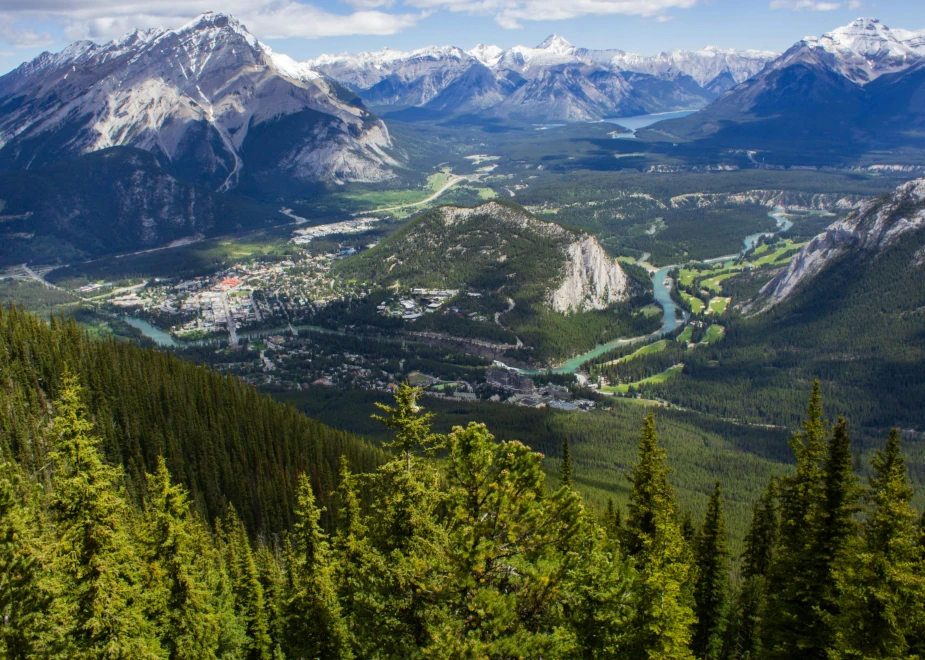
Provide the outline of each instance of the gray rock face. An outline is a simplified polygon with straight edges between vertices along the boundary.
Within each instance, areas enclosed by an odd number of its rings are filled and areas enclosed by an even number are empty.
[[[259,167],[278,169],[297,179],[378,180],[391,176],[391,143],[386,127],[345,90],[306,67],[263,46],[235,18],[208,12],[180,29],[138,31],[104,45],[80,41],[54,56],[46,53],[0,79],[0,160],[9,168],[24,169],[114,146],[130,146],[150,151],[192,180],[222,191],[236,188],[246,168],[259,166],[249,154],[260,151]],[[255,145],[248,135],[284,122],[296,139]]]
[[[858,203],[846,217],[832,224],[823,233],[818,235],[795,256],[788,267],[762,289],[756,307],[766,309],[789,298],[838,259],[850,253],[855,253],[864,258],[873,258],[901,240],[903,236],[925,226],[925,177],[903,184],[887,197],[871,199]]]

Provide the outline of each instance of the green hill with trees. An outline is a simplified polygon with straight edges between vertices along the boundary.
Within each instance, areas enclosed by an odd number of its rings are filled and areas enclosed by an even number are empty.
[[[652,300],[648,275],[622,269],[586,232],[539,219],[514,204],[494,201],[474,208],[442,207],[419,214],[378,245],[335,265],[334,272],[344,278],[376,287],[408,292],[415,288],[461,290],[467,312],[473,305],[482,322],[439,313],[426,315],[414,323],[414,329],[434,330],[455,336],[476,337],[495,342],[502,338],[514,345],[518,337],[528,347],[513,357],[545,365],[568,357],[620,336],[638,336],[658,330],[661,319],[638,311]],[[576,281],[578,304],[569,307],[553,304],[554,294],[566,280],[566,271],[586,268],[584,256],[576,257],[584,240],[594,242],[590,248],[600,257],[594,274],[586,273],[583,282]],[[607,280],[612,268],[620,275],[619,289]],[[600,279],[601,290],[595,291],[591,279]],[[479,294],[478,304],[465,296],[469,293]],[[596,298],[595,304],[584,304]]]
[[[19,428],[18,445],[5,445],[0,470],[0,648],[3,657],[170,658],[678,658],[916,657],[925,650],[925,526],[913,508],[899,434],[894,432],[872,460],[873,475],[865,485],[856,477],[845,420],[828,426],[816,386],[801,431],[790,441],[798,466],[793,474],[772,480],[756,504],[739,577],[730,575],[723,490],[717,482],[700,525],[683,516],[670,480],[671,468],[651,414],[645,419],[629,481],[630,497],[625,515],[611,507],[601,518],[590,511],[571,484],[576,472],[565,443],[558,488],[547,490],[540,455],[518,441],[497,442],[484,425],[473,422],[445,434],[435,433],[414,389],[403,385],[393,406],[382,405],[379,419],[391,432],[389,460],[365,469],[343,456],[328,510],[318,500],[328,493],[307,470],[295,478],[292,522],[280,535],[248,534],[242,517],[254,517],[230,503],[211,525],[160,454],[145,471],[143,491],[132,494],[130,468],[108,459],[101,419],[85,404],[97,382],[89,372],[90,388],[66,366],[52,398],[32,407],[9,393],[19,377],[4,369],[3,409],[20,421],[45,420]],[[13,312],[2,318],[4,329],[40,327]],[[155,389],[173,379],[163,372],[146,386]]]

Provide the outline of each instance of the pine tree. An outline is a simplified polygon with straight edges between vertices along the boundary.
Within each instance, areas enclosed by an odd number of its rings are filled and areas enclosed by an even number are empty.
[[[333,570],[328,540],[320,525],[322,510],[318,506],[308,478],[302,475],[299,481],[297,519],[293,534],[293,551],[290,556],[289,569],[290,589],[284,608],[285,652],[288,657],[302,657],[340,659],[351,658],[350,638],[333,583]]]
[[[29,528],[29,511],[23,506],[16,491],[20,481],[16,468],[11,464],[0,461],[0,657],[12,660],[25,660],[47,654],[55,646],[54,627],[46,615],[53,597],[41,580],[42,569],[36,539]]]
[[[567,437],[563,442],[561,466],[560,471],[560,482],[562,487],[568,488],[572,488],[572,478],[573,470],[570,452],[570,444]]]
[[[735,600],[735,606],[725,646],[725,656],[733,659],[762,657],[762,627],[767,605],[768,577],[773,561],[775,547],[777,543],[778,525],[776,502],[776,482],[772,477],[762,497],[754,504],[752,522],[744,540],[745,547],[742,556],[742,574],[744,581]]]
[[[629,655],[657,660],[679,660],[693,657],[690,650],[691,634],[695,619],[686,591],[692,568],[689,564],[689,550],[677,520],[678,512],[673,490],[668,481],[667,452],[659,446],[653,416],[650,412],[645,421],[639,447],[639,461],[632,470],[627,539],[638,573],[635,588],[634,652]]]
[[[658,445],[654,417],[650,412],[645,419],[638,452],[640,458],[629,475],[631,487],[626,528],[626,548],[630,555],[637,555],[642,549],[644,539],[655,537],[655,518],[659,507],[674,499],[668,481],[667,452]]]
[[[718,480],[709,501],[704,523],[694,545],[697,568],[697,576],[694,594],[695,598],[697,623],[694,628],[692,650],[697,657],[718,660],[721,656],[729,603],[729,562],[728,541],[725,524],[724,502]]]
[[[225,552],[225,560],[228,570],[238,617],[246,633],[246,657],[250,660],[270,660],[272,646],[269,631],[264,591],[260,580],[253,552],[244,527],[234,508],[230,507],[228,514],[220,529]]]
[[[883,450],[877,452],[871,461],[874,471],[867,499],[870,505],[863,532],[864,548],[839,576],[845,592],[838,630],[839,652],[845,657],[884,658],[905,657],[911,654],[910,643],[925,621],[925,576],[920,572],[921,554],[917,547],[916,512],[909,506],[914,492],[908,482],[899,432],[893,429]]]
[[[780,531],[768,582],[768,607],[762,629],[764,653],[773,658],[790,658],[804,654],[808,658],[814,658],[824,651],[815,646],[820,631],[818,582],[819,568],[806,551],[816,545],[816,532],[819,523],[818,516],[824,496],[822,462],[825,454],[828,425],[823,413],[819,382],[815,381],[801,431],[789,441],[797,462],[795,474],[781,479],[779,485],[779,499]]]
[[[98,451],[99,439],[91,435],[92,427],[80,398],[81,389],[75,376],[67,374],[64,379],[61,396],[56,404],[54,424],[55,443],[49,458],[54,468],[51,504],[60,537],[55,552],[56,571],[63,581],[63,592],[69,617],[67,637],[71,645],[70,656],[90,658],[105,657],[158,658],[162,652],[142,609],[141,568],[126,528],[128,506],[117,489],[122,477],[121,471],[105,464]]]
[[[185,489],[181,486],[172,484],[164,459],[159,457],[155,474],[148,475],[146,508],[141,536],[145,557],[154,568],[148,590],[159,594],[154,614],[162,645],[172,659],[182,660],[214,657],[219,644],[220,631],[211,591],[205,576],[208,570],[198,552],[197,544],[198,524],[191,515]]]
[[[420,448],[428,452],[438,448],[441,442],[441,437],[431,432],[431,422],[434,413],[424,412],[417,404],[417,399],[421,392],[420,388],[413,388],[406,382],[401,384],[395,395],[396,403],[395,407],[376,402],[376,406],[388,414],[388,417],[376,415],[372,417],[382,423],[388,428],[395,431],[395,439],[383,445],[395,449],[405,458],[407,471],[411,471],[412,456],[415,448]]]
[[[434,630],[441,638],[434,653],[443,657],[547,657],[556,646],[555,626],[562,621],[558,595],[564,586],[564,561],[579,560],[586,531],[584,512],[578,495],[568,488],[546,495],[540,455],[518,441],[497,442],[482,424],[470,423],[466,428],[456,427],[447,440],[447,524],[449,535],[447,547],[450,580],[445,589],[444,607],[452,616]]]
[[[811,652],[822,656],[834,645],[835,623],[843,597],[840,581],[835,578],[846,561],[859,550],[859,527],[853,516],[860,510],[859,501],[861,489],[854,471],[851,443],[844,418],[839,418],[828,441],[823,464],[823,497],[814,526],[815,537],[808,558],[816,572],[815,581],[810,595],[818,621],[812,636],[808,639]]]

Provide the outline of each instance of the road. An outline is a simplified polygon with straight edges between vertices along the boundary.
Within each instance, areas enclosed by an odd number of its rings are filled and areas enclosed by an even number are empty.
[[[439,198],[442,194],[461,181],[466,181],[471,178],[451,174],[449,180],[441,188],[428,198],[420,201],[391,207],[375,209],[353,214],[359,215],[379,213],[400,210],[400,209],[416,207],[425,205]]]

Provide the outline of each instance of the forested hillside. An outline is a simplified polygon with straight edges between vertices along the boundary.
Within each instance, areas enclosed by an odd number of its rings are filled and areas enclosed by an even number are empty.
[[[907,233],[896,245],[877,255],[845,254],[790,299],[761,314],[750,317],[732,316],[725,320],[725,340],[686,357],[683,378],[645,387],[645,392],[700,411],[749,421],[794,426],[798,402],[814,377],[822,379],[832,410],[848,417],[863,430],[864,437],[877,437],[892,426],[920,432],[925,400],[925,371],[920,367],[925,359],[922,338],[925,334],[925,230]]]
[[[0,312],[0,452],[15,459],[29,475],[46,466],[52,403],[60,395],[63,376],[68,369],[84,388],[83,399],[106,460],[125,466],[125,489],[135,502],[143,498],[147,489],[144,473],[154,471],[161,456],[175,477],[188,488],[195,510],[211,519],[224,514],[230,504],[235,506],[249,532],[274,532],[291,528],[295,486],[300,474],[307,473],[322,497],[333,490],[338,460],[345,454],[357,469],[370,470],[381,461],[383,454],[357,437],[325,427],[233,378],[223,376],[168,355],[115,341],[98,342],[87,338],[74,322],[52,319],[50,325],[14,308]]]
[[[497,442],[484,425],[472,422],[447,434],[434,433],[414,389],[403,385],[393,406],[383,406],[378,420],[391,430],[393,459],[364,474],[341,458],[332,517],[325,516],[309,474],[297,478],[294,523],[287,534],[249,538],[234,506],[211,527],[202,517],[160,456],[147,476],[140,502],[128,492],[128,471],[103,459],[104,443],[84,402],[91,396],[66,369],[47,422],[28,436],[43,465],[37,470],[4,456],[0,472],[0,656],[14,658],[508,658],[769,658],[916,657],[925,650],[925,528],[913,508],[898,432],[873,459],[873,476],[865,488],[855,475],[846,423],[827,424],[816,386],[801,430],[792,440],[798,470],[770,483],[756,504],[738,579],[731,579],[722,485],[717,482],[701,524],[683,516],[668,477],[671,471],[652,416],[646,417],[630,479],[630,499],[625,515],[610,506],[602,518],[590,513],[573,487],[574,469],[566,442],[557,490],[545,489],[540,455],[518,441]]]

